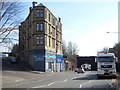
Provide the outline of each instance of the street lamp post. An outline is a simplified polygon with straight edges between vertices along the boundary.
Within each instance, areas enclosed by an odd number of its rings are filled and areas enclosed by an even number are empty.
[[[120,36],[119,34],[118,36],[118,44],[120,41]],[[117,47],[117,53],[119,56],[119,49],[118,51],[119,47]],[[118,35],[120,32],[106,32],[109,33],[118,33]],[[120,63],[119,64],[119,60],[118,59],[118,64],[117,68],[120,68],[118,67]]]
[[[120,32],[106,32],[109,33],[120,33]]]
[[[119,34],[118,36],[118,42],[120,42],[120,36]],[[106,32],[109,33],[118,33],[118,35],[120,32]]]

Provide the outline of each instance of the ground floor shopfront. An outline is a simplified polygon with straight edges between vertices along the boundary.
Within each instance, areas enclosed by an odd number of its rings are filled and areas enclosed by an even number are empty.
[[[57,53],[56,58],[56,66],[57,64],[56,72],[63,72],[63,56],[62,55],[58,55]]]
[[[63,55],[56,54],[56,52],[47,50],[39,49],[40,50],[36,49],[38,50],[31,50],[27,52],[25,52],[25,55],[26,59],[25,60],[34,70],[46,72],[62,72],[63,70]]]

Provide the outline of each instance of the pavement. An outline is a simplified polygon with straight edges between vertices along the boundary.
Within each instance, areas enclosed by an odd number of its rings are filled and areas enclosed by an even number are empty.
[[[3,58],[2,63],[2,84],[6,84],[13,83],[22,82],[22,81],[31,79],[39,76],[40,77],[44,76],[45,75],[41,75],[44,74],[44,72],[36,71],[33,70],[28,66],[24,64],[20,63],[19,64],[15,64],[11,63],[9,58]]]
[[[18,83],[31,80],[33,79],[33,80],[37,78],[40,79],[51,76],[53,75],[52,71],[51,73],[49,72],[50,73],[45,72],[37,71],[32,70],[31,68],[26,65],[22,64],[12,64],[8,62],[4,62],[6,63],[3,63],[3,67],[2,70],[3,68],[2,73],[2,83],[3,85],[7,85],[11,83]],[[54,75],[57,74],[59,73],[58,72],[54,72]],[[65,73],[66,72],[62,72],[60,73],[59,74]]]
[[[16,83],[20,82],[34,79],[38,77],[41,78],[46,77],[50,75],[52,75],[52,73],[47,73],[38,71],[28,70],[20,71],[16,71],[4,70],[6,71],[2,71],[2,84]]]
[[[117,77],[114,87],[117,89],[115,90],[120,90],[120,72],[119,71]]]

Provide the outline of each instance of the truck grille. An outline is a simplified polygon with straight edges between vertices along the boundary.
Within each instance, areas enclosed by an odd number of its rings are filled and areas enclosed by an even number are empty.
[[[101,68],[112,68],[112,65],[101,65]]]

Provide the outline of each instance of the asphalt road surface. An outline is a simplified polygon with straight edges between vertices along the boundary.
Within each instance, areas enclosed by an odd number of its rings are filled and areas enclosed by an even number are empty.
[[[96,71],[85,71],[87,72],[78,74],[74,72],[58,73],[49,74],[46,76],[41,78],[37,77],[33,79],[28,80],[19,82],[17,83],[11,83],[4,85],[3,83],[3,88],[29,88],[27,89],[32,88],[111,88],[113,83],[114,83],[114,79],[98,79],[96,75]]]
[[[115,79],[109,79],[111,78],[103,79],[98,79],[96,73],[98,72],[94,71],[87,71],[84,73],[79,73],[79,74],[72,71],[64,72],[60,72],[48,73],[38,74],[27,72],[18,68],[17,69],[17,64],[12,64],[8,61],[10,60],[5,60],[4,62],[3,60],[3,64],[2,67],[3,65],[2,77],[3,75],[2,79],[4,83],[2,83],[2,88],[27,88],[27,90],[33,89],[36,88],[112,88],[113,86],[114,81],[115,83]],[[14,78],[15,80],[17,82],[14,82]],[[13,82],[8,82],[11,81],[12,81],[13,79]]]

